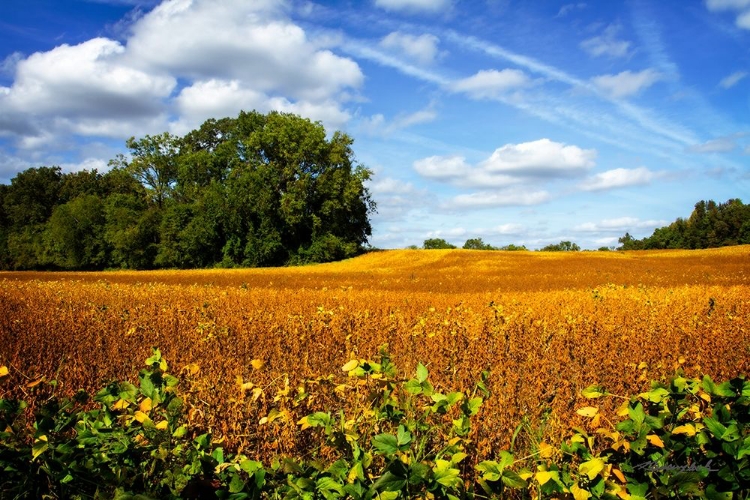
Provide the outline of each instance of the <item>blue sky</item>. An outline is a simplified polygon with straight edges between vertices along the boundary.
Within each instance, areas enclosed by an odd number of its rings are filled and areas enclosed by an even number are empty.
[[[6,0],[0,3],[0,182],[7,183],[19,170],[42,165],[58,165],[67,171],[96,168],[104,172],[109,159],[124,151],[125,138],[168,131],[181,135],[211,117],[236,116],[241,109],[292,111],[352,135],[357,160],[376,172],[369,187],[378,205],[371,244],[385,248],[399,248],[438,236],[459,245],[475,236],[495,245],[524,244],[533,249],[560,240],[573,240],[586,249],[612,245],[627,231],[639,238],[689,212],[698,200],[750,199],[750,0],[619,1],[423,0],[303,1],[247,0]]]

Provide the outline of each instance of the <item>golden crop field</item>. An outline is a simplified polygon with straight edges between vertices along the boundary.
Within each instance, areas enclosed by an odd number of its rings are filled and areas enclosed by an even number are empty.
[[[579,391],[592,384],[601,384],[614,393],[625,395],[644,391],[651,379],[663,379],[681,369],[691,376],[707,374],[719,381],[747,372],[750,367],[750,246],[699,251],[597,252],[564,253],[414,250],[376,252],[344,262],[306,267],[274,269],[79,273],[0,273],[0,365],[8,365],[12,382],[0,388],[0,396],[36,397],[34,380],[57,379],[59,392],[72,393],[80,387],[93,392],[114,379],[134,379],[153,346],[158,346],[175,374],[179,373],[192,424],[226,438],[228,446],[265,459],[283,452],[304,457],[306,441],[296,422],[313,409],[338,408],[361,404],[359,392],[334,387],[347,381],[341,367],[351,358],[373,358],[384,343],[404,375],[411,375],[419,361],[425,364],[435,385],[449,390],[471,389],[484,369],[490,373],[488,386],[492,394],[479,413],[473,436],[482,457],[509,446],[514,429],[522,422],[546,440],[560,441],[571,426],[584,423],[574,410],[586,404]],[[302,405],[294,406],[299,390],[312,394]],[[332,384],[319,378],[334,373]],[[263,420],[275,409],[275,419]]]

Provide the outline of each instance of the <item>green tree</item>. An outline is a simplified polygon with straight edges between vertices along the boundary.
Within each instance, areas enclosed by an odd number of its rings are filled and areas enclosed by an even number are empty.
[[[454,249],[457,247],[451,244],[445,240],[440,238],[433,238],[424,240],[423,245],[423,249]]]
[[[132,158],[127,164],[127,168],[131,175],[147,188],[152,201],[161,209],[165,200],[171,196],[177,180],[179,149],[179,139],[166,132],[156,136],[147,135],[143,138],[138,140],[132,137],[126,141],[126,146],[130,151]]]
[[[98,196],[90,194],[80,196],[69,202],[56,207],[46,225],[43,238],[51,263],[57,266],[68,269],[93,269],[105,267],[108,261],[107,248],[104,236],[104,229],[105,219],[103,202]]]
[[[568,241],[562,241],[557,244],[551,244],[544,247],[539,250],[543,251],[552,251],[563,252],[580,251],[580,246],[575,243]]]
[[[472,238],[467,240],[463,246],[463,249],[486,250],[492,250],[496,249],[492,245],[484,243],[481,238]]]

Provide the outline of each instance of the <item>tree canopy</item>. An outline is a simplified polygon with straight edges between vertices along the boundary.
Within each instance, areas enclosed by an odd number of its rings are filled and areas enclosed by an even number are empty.
[[[743,244],[750,244],[750,205],[746,205],[739,199],[731,199],[724,203],[717,203],[713,200],[697,202],[688,219],[679,218],[668,226],[657,228],[652,235],[639,240],[634,238],[628,233],[618,239],[622,250],[657,249],[693,249],[710,248]]]
[[[328,138],[322,125],[292,114],[243,112],[236,118],[212,119],[182,137],[166,133],[126,141],[130,156],[119,156],[110,162],[111,168],[106,174],[93,171],[62,173],[59,167],[30,168],[13,178],[10,185],[0,185],[0,267],[7,269],[61,268],[74,269],[239,266],[266,266],[329,261],[352,256],[362,250],[372,232],[369,217],[376,209],[365,184],[372,172],[355,161],[351,137],[337,131]]]

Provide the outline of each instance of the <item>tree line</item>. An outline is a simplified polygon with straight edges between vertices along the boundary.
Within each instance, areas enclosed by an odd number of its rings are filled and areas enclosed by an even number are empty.
[[[717,203],[712,200],[707,201],[703,200],[696,203],[693,211],[687,219],[679,218],[669,225],[655,230],[652,235],[639,240],[634,238],[628,233],[619,239],[620,250],[675,249],[698,249],[737,245],[750,244],[750,205],[746,205],[739,199],[730,199],[725,203]]]
[[[59,167],[34,167],[17,174],[8,185],[0,185],[0,269],[202,268],[206,267],[266,266],[329,261],[350,257],[363,250],[371,233],[370,217],[376,207],[365,184],[372,172],[355,161],[351,137],[337,131],[328,138],[322,125],[289,113],[241,112],[237,118],[211,119],[182,137],[166,133],[126,141],[129,157],[121,155],[111,161],[108,172],[86,171],[63,173]]]

